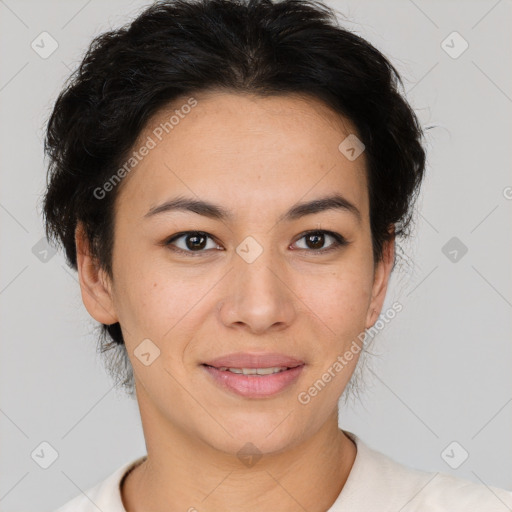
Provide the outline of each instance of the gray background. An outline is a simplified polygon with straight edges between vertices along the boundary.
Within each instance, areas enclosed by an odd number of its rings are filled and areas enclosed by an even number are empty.
[[[429,163],[418,207],[416,237],[402,248],[414,262],[414,268],[393,276],[385,307],[398,299],[405,309],[381,332],[374,349],[378,352],[365,376],[367,386],[361,400],[340,410],[340,426],[358,434],[369,445],[410,466],[431,471],[441,471],[489,485],[512,489],[511,262],[512,187],[510,144],[512,132],[511,1],[331,1],[327,2],[347,16],[346,26],[366,38],[389,56],[404,78],[408,97],[424,125],[437,125],[428,134]],[[29,511],[51,510],[104,478],[121,465],[146,452],[136,404],[114,388],[95,349],[94,324],[82,304],[75,273],[66,267],[61,252],[43,262],[32,251],[44,235],[38,204],[45,185],[45,164],[42,153],[43,126],[63,82],[78,63],[92,37],[131,19],[147,1],[30,1],[0,0],[0,138],[1,178],[0,197],[1,249],[0,301],[1,311],[1,451],[0,510]],[[44,60],[30,46],[42,31],[48,31],[60,46]],[[47,469],[42,469],[30,456],[46,440],[58,453],[58,459]],[[441,44],[455,30],[470,44],[458,58],[450,57]],[[454,262],[441,250],[454,236],[469,249]],[[458,459],[465,449],[470,457],[455,470],[449,466],[441,454],[452,441],[457,442],[451,461]],[[450,37],[445,44],[460,52],[462,40]]]

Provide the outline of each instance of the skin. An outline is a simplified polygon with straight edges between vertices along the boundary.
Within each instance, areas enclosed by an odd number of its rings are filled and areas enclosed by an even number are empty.
[[[210,92],[195,96],[198,103],[123,181],[116,201],[113,279],[109,279],[92,256],[80,225],[76,233],[79,278],[84,305],[95,320],[108,324],[120,322],[135,376],[136,392],[149,458],[128,475],[121,490],[127,512],[183,510],[216,511],[326,511],[341,492],[356,456],[356,446],[338,426],[338,401],[358,362],[357,354],[306,406],[297,401],[298,393],[307,390],[351,345],[358,335],[375,323],[382,308],[394,259],[394,239],[385,245],[382,261],[373,262],[365,154],[350,162],[337,148],[346,135],[356,132],[352,125],[316,99],[295,95],[268,98],[222,92]],[[280,352],[305,360],[306,366],[295,384],[275,396],[256,399],[243,398],[222,390],[208,378],[200,364],[216,357],[237,351]],[[224,222],[189,212],[171,212],[143,218],[150,208],[178,195],[211,201],[233,212],[233,220]],[[278,222],[279,216],[297,203],[324,197],[337,191],[357,207],[362,219],[344,210],[327,210],[287,222]],[[181,256],[163,243],[175,233],[200,230],[210,234],[206,247]],[[326,229],[343,235],[350,244],[322,255],[303,235],[306,230]],[[187,97],[158,112],[147,125],[134,148],[140,147],[155,127],[186,102]],[[234,251],[247,236],[255,238],[264,250],[254,262],[248,263]],[[147,337],[160,349],[160,356],[146,367],[133,352]],[[236,453],[250,441],[263,456],[252,468],[245,465]],[[329,248],[335,241],[328,235],[316,248]],[[186,236],[173,243],[186,251]]]

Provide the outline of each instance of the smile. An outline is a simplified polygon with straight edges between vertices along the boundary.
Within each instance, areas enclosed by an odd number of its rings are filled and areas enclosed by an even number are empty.
[[[218,369],[221,371],[229,371],[233,373],[247,375],[268,375],[281,372],[290,368],[286,367],[282,367],[260,368],[237,368],[219,367]]]
[[[244,368],[224,367],[216,367],[205,364],[202,365],[213,383],[221,389],[230,393],[247,398],[267,398],[272,397],[284,391],[292,385],[298,378],[302,372],[305,365],[303,364],[293,367]]]

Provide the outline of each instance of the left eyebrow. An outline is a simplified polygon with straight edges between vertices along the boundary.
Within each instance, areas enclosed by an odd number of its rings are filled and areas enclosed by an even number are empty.
[[[232,220],[235,215],[221,206],[207,201],[180,196],[167,201],[157,206],[153,207],[145,214],[144,218],[149,218],[161,213],[175,211],[186,211],[198,214],[215,220],[226,221]],[[293,221],[305,216],[318,213],[329,210],[337,210],[347,212],[356,217],[357,221],[361,222],[361,214],[355,205],[339,194],[335,194],[326,197],[320,198],[307,202],[300,203],[295,205],[279,217],[278,222],[287,221]]]

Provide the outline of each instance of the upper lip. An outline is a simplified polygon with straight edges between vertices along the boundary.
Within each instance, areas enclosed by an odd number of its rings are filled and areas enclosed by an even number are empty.
[[[203,363],[209,366],[217,367],[238,368],[250,368],[291,367],[295,367],[305,364],[302,360],[288,356],[284,354],[274,353],[243,353],[239,352],[222,356]]]

